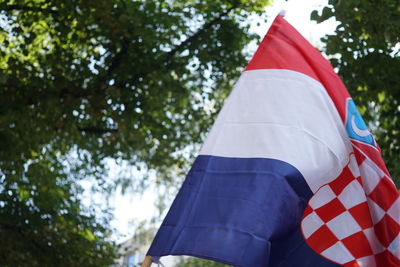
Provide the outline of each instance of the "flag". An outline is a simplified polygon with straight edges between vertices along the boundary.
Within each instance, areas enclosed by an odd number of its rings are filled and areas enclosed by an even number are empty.
[[[373,138],[344,85],[327,60],[300,35],[282,16],[278,15],[249,64],[237,82],[219,114],[147,254],[156,257],[167,255],[190,255],[242,267],[313,266],[323,267],[340,266],[400,266],[400,201],[399,194],[380,155],[380,149]]]

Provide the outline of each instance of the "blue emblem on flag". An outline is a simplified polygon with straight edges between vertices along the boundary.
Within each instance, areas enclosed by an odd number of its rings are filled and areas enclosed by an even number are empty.
[[[367,127],[361,115],[358,111],[356,106],[354,102],[351,98],[349,98],[347,104],[346,130],[350,138],[376,147],[376,144],[374,139],[372,135],[367,128]]]

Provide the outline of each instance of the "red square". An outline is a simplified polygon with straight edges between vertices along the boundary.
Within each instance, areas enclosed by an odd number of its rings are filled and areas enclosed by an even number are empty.
[[[365,159],[365,157],[361,152],[356,149],[354,152],[354,154],[356,158],[357,164],[360,165],[362,164]]]
[[[392,183],[388,178],[385,177],[381,179],[381,180],[374,190],[369,194],[369,197],[377,203],[380,207],[386,211],[390,208],[397,198],[398,197],[398,193],[395,187]]]
[[[391,253],[389,251],[385,250],[385,251],[376,255],[375,254],[375,258],[377,266],[392,267],[396,267],[400,266],[400,260],[395,256]]]
[[[386,213],[384,216],[374,227],[375,232],[378,239],[385,247],[388,247],[390,244],[397,236],[400,231],[400,226],[398,222],[397,222],[388,215]]]
[[[357,233],[343,239],[342,242],[345,246],[352,254],[355,258],[359,258],[371,255],[373,255],[373,253],[368,240],[362,231]]]
[[[358,223],[361,227],[363,229],[367,229],[373,226],[373,224],[370,211],[368,207],[368,203],[367,202],[363,202],[358,205],[353,207],[349,209],[349,211],[353,217]]]
[[[338,242],[338,238],[334,235],[326,225],[324,225],[321,227],[310,236],[306,241],[307,243],[315,252],[320,253],[333,245],[337,242]]]
[[[348,166],[346,166],[342,171],[342,172],[336,179],[329,183],[329,185],[333,191],[336,195],[339,195],[348,184],[355,179],[355,178],[350,170]]]
[[[322,206],[314,211],[318,214],[318,215],[325,223],[328,222],[333,219],[333,218],[346,211],[346,209],[343,205],[339,200],[338,198],[334,198],[334,199],[323,206]]]
[[[360,267],[360,265],[356,262],[358,261],[353,260],[355,261],[353,261],[343,264],[344,267]]]
[[[313,209],[308,205],[305,209],[303,214],[303,218],[307,217],[307,216],[313,212]]]

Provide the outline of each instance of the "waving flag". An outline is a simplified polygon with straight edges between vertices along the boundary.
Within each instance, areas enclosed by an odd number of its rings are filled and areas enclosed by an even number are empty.
[[[169,212],[162,224],[147,254],[156,257],[167,255],[190,255],[243,267],[288,266],[386,266],[400,266],[400,198],[381,157],[379,148],[366,126],[347,90],[330,65],[282,16],[278,15],[254,56],[238,81],[223,107]]]

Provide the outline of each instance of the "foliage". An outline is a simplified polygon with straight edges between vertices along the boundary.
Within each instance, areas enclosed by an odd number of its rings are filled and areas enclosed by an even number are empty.
[[[386,0],[377,2],[370,0],[350,0],[344,1],[330,0],[328,6],[323,9],[321,14],[314,10],[311,17],[318,22],[322,22],[334,18],[339,22],[334,35],[327,36],[322,40],[326,45],[325,51],[327,55],[333,56],[331,60],[334,67],[338,68],[339,73],[366,120],[374,123],[370,124],[372,130],[375,135],[380,146],[387,166],[397,184],[400,185],[400,125],[400,80],[400,69],[399,44],[400,38],[400,2],[396,0]]]
[[[214,114],[246,62],[246,55],[242,53],[244,47],[257,37],[248,33],[249,24],[246,18],[255,13],[261,13],[268,0],[141,0],[54,1],[42,0],[9,0],[0,2],[0,230],[3,241],[0,246],[0,261],[2,266],[38,265],[43,266],[108,266],[114,255],[113,244],[109,242],[108,215],[94,216],[94,209],[83,209],[80,197],[83,190],[78,183],[87,177],[95,177],[98,190],[110,190],[110,184],[107,180],[107,159],[123,160],[139,168],[155,169],[162,174],[160,182],[168,182],[170,172],[186,162],[180,151],[189,145],[198,142],[211,123]],[[140,176],[135,182],[143,184]]]
[[[198,258],[191,257],[185,258],[184,258],[177,263],[176,267],[222,267],[231,266],[220,263],[216,262]]]

